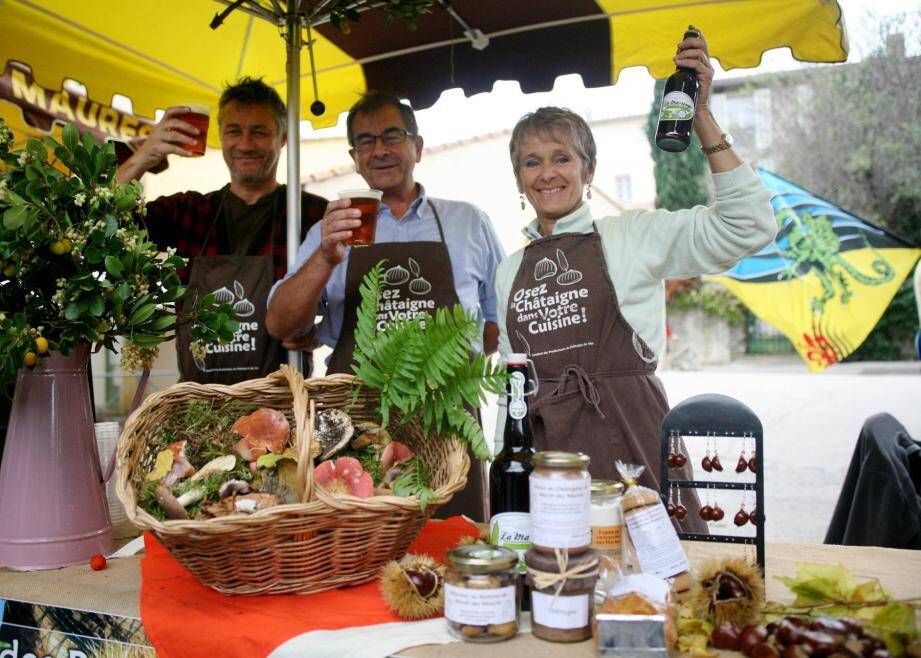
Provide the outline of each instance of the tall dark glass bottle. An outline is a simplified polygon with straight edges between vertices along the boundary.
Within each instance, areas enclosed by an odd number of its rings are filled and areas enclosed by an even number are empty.
[[[656,144],[660,149],[670,152],[680,152],[686,150],[690,142],[699,89],[699,83],[696,71],[686,67],[678,67],[675,73],[670,76],[665,84],[656,134]],[[700,32],[690,25],[683,38],[700,38]]]
[[[507,371],[510,377],[507,386],[507,413],[504,431],[503,449],[497,454],[490,467],[489,477],[490,487],[490,542],[494,545],[502,546],[515,550],[519,555],[519,571],[525,573],[524,554],[530,548],[529,477],[532,470],[533,443],[527,398],[536,388],[536,383],[529,380],[526,354],[516,354],[508,356]],[[527,596],[521,598],[523,606],[527,603]]]

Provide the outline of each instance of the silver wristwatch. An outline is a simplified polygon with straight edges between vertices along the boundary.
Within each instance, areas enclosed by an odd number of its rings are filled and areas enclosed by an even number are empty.
[[[700,147],[702,152],[707,155],[731,148],[733,141],[732,136],[728,133],[723,133],[719,142],[712,146],[706,147],[702,145]]]

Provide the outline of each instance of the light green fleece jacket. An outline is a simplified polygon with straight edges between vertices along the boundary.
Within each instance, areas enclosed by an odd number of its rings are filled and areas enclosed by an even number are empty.
[[[664,281],[668,279],[681,279],[725,271],[743,258],[756,252],[772,241],[776,233],[776,223],[770,202],[771,195],[751,167],[745,163],[732,171],[712,174],[716,204],[677,211],[635,209],[594,221],[600,236],[608,270],[624,317],[645,343],[659,355],[664,347],[665,309]],[[500,264],[496,276],[500,360],[504,360],[511,351],[506,326],[506,320],[510,291],[523,257],[523,249],[519,249]],[[552,233],[591,233],[593,221],[588,205],[584,203],[572,213],[556,221]],[[500,449],[505,418],[505,399],[500,395],[496,434],[496,450]],[[540,238],[536,218],[522,231],[530,241]]]

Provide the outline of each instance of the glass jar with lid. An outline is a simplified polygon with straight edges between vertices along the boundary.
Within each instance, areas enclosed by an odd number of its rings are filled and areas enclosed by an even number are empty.
[[[566,549],[571,555],[587,551],[591,545],[590,502],[590,476],[588,470],[590,459],[587,454],[556,451],[537,452],[532,459],[534,468],[529,479],[532,547],[539,552],[553,553],[555,549]]]
[[[507,548],[485,545],[471,545],[453,549],[446,554],[445,595],[445,618],[451,634],[465,641],[486,643],[506,640],[517,635],[519,626],[518,573],[517,569],[518,557],[516,552]]]
[[[592,480],[590,485],[591,497],[591,506],[590,517],[592,540],[592,548],[602,555],[616,559],[620,559],[622,542],[623,516],[620,501],[624,491],[624,486],[622,482],[614,480]]]

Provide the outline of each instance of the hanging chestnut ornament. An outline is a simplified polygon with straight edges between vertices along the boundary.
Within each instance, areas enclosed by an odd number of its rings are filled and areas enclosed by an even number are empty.
[[[667,459],[667,464],[669,468],[677,468],[677,455],[673,452],[669,452]]]
[[[712,521],[719,521],[723,519],[725,515],[724,511],[717,503],[712,509],[710,517]]]
[[[750,512],[748,516],[748,520],[752,525],[756,525],[758,521],[758,517],[757,508],[753,508],[751,512]]]
[[[712,472],[713,468],[711,459],[708,455],[703,458],[701,462],[701,466],[705,472]]]
[[[757,473],[757,455],[753,454],[751,458],[748,460],[747,465],[748,469],[753,473]]]
[[[676,508],[674,504],[670,501],[666,504],[666,510],[669,517],[674,517],[676,513]]]
[[[748,463],[743,452],[740,456],[735,469],[735,473],[743,473],[748,467]]]
[[[713,519],[713,509],[710,505],[706,504],[700,508],[699,513],[700,518],[706,521],[709,521]]]
[[[715,451],[710,463],[713,470],[720,472],[723,472],[723,467],[719,458],[718,451]]]
[[[687,458],[682,452],[678,452],[675,456],[675,467],[679,468],[683,466],[687,463]]]
[[[687,514],[687,508],[683,504],[679,502],[675,507],[675,512],[674,516],[679,520],[681,520],[685,518]]]
[[[734,524],[739,527],[743,526],[749,522],[749,514],[744,510],[744,503],[739,511],[735,514],[734,519]]]

